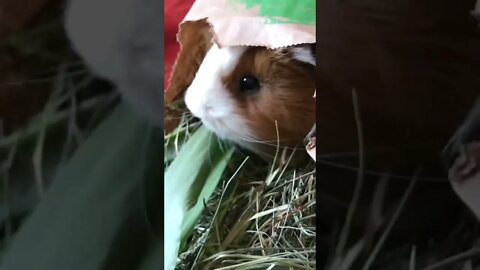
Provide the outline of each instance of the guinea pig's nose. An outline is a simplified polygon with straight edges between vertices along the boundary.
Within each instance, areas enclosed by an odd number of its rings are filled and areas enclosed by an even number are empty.
[[[205,104],[203,110],[204,108],[204,114],[206,115],[210,115],[212,113],[213,107],[211,104]]]

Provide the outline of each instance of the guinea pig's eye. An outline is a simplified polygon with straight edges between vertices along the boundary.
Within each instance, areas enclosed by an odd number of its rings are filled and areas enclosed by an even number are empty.
[[[258,91],[260,88],[260,83],[259,79],[254,76],[250,75],[246,75],[246,76],[241,77],[239,83],[240,91],[245,92]]]

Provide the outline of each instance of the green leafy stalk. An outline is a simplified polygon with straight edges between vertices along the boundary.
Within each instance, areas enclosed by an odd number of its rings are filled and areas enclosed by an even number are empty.
[[[52,184],[46,191],[43,199],[15,236],[9,249],[5,253],[0,269],[5,270],[63,270],[138,269],[142,264],[147,269],[161,269],[161,261],[149,260],[150,265],[142,261],[150,252],[150,247],[155,247],[159,240],[152,229],[160,226],[151,216],[159,216],[161,192],[161,168],[158,164],[162,156],[161,144],[163,132],[153,128],[134,114],[130,109],[122,105],[106,118],[80,147],[69,161],[59,171]]]
[[[208,200],[218,185],[229,160],[233,153],[233,146],[226,151],[221,151],[221,145],[214,138],[212,133],[205,128],[201,127],[194,133],[182,147],[180,151],[168,168],[165,173],[165,186],[164,208],[165,218],[165,269],[171,269],[176,262],[176,258],[179,249],[185,245],[186,240],[191,234],[193,229],[204,209],[203,202]]]

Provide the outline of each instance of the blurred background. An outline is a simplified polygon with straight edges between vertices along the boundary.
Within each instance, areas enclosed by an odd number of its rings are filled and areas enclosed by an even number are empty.
[[[153,125],[129,102],[125,105],[117,89],[141,79],[146,84],[137,88],[122,88],[142,93],[147,84],[159,84],[156,88],[161,96],[163,56],[163,32],[153,39],[161,58],[150,58],[157,62],[155,77],[148,81],[148,75],[131,73],[123,82],[101,78],[95,72],[95,66],[87,66],[70,43],[64,25],[67,1],[56,0],[12,1],[0,0],[0,269],[161,269],[162,256],[150,257],[151,249],[160,255],[162,250],[160,230],[162,166],[152,166],[162,158],[161,137],[163,133],[158,125]],[[89,22],[89,9],[83,11],[80,21]],[[156,8],[155,14],[161,22],[156,24],[161,28],[162,8]],[[138,63],[130,65],[132,69],[140,69]]]

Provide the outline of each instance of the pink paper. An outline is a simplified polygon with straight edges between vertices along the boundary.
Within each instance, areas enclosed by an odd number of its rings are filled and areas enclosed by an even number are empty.
[[[314,25],[289,24],[265,24],[265,18],[257,15],[259,11],[254,8],[248,9],[240,5],[232,8],[232,2],[227,0],[197,0],[185,18],[183,22],[200,20],[206,18],[208,22],[211,26],[214,37],[214,41],[219,47],[238,46],[260,46],[274,49],[277,48],[307,43],[316,43],[316,29]]]

